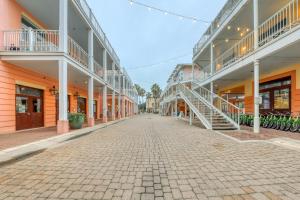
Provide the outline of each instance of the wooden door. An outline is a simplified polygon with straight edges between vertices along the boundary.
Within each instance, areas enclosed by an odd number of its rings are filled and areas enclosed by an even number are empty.
[[[29,97],[21,95],[17,95],[16,98],[16,130],[19,130],[28,129],[32,127],[31,124],[30,107],[29,109],[30,102],[29,104]]]
[[[41,90],[17,85],[16,88],[16,130],[20,130],[34,128],[43,127],[44,125],[44,121],[43,100],[43,91]]]
[[[95,99],[93,102],[93,108],[94,114],[93,112],[94,119],[97,119],[97,111],[98,105],[97,107],[97,102]]]
[[[78,97],[77,100],[77,112],[80,113],[86,114],[86,99],[81,97]]]

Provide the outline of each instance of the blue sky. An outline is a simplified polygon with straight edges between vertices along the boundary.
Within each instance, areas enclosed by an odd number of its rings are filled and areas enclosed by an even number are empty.
[[[120,58],[122,67],[125,67],[134,82],[139,84],[148,91],[153,83],[158,83],[163,89],[166,85],[167,79],[177,63],[191,63],[193,47],[207,28],[206,24],[198,22],[194,23],[188,20],[181,20],[177,17],[169,15],[165,15],[154,10],[150,11],[146,8],[136,5],[132,5],[126,0],[87,0],[100,23],[103,29]],[[212,21],[227,0],[137,0],[140,2],[185,15],[192,16],[208,21]],[[180,57],[174,60],[169,59]],[[151,66],[153,63],[158,65]]]

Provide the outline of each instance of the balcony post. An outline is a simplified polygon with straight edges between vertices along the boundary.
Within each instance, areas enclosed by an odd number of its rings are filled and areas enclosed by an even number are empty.
[[[34,51],[34,33],[32,28],[29,28],[28,32],[29,42],[29,51]]]
[[[259,109],[260,102],[259,87],[259,61],[257,60],[255,60],[254,65],[254,130],[253,128],[254,133],[260,133],[260,126]]]
[[[88,33],[88,55],[89,61],[88,59],[89,70],[92,72],[94,72],[94,38],[93,40],[94,36],[94,33],[92,29],[90,29]]]
[[[103,108],[103,122],[106,123],[107,121],[107,53],[105,48],[103,51],[103,64],[104,74],[103,78],[104,76],[105,85],[103,87],[103,102],[102,100],[103,106],[102,104]]]
[[[177,120],[178,114],[178,105],[177,107],[178,103],[177,95],[176,94],[175,107],[175,116]]]
[[[88,82],[88,126],[90,127],[94,126],[95,121],[94,116],[94,105],[93,107],[94,99],[94,81],[92,77],[89,77]]]
[[[192,118],[193,112],[190,108],[190,111],[189,116],[190,114],[189,119],[189,125],[192,126],[193,122],[192,124],[193,116]]]
[[[120,120],[121,116],[121,90],[122,92],[121,85],[121,75],[119,71],[118,78],[119,88],[118,103],[118,117]]]
[[[115,118],[115,92],[116,88],[115,75],[115,62],[113,62],[112,66],[113,76],[112,74],[113,78],[113,85],[112,100],[112,119],[114,122]]]
[[[123,75],[122,78],[123,85],[122,90],[122,96],[123,94],[122,103],[122,113],[121,113],[123,118],[127,117],[126,116],[125,111],[126,113],[125,106],[125,92],[126,88],[125,81],[125,75]]]
[[[258,48],[259,36],[258,30],[259,24],[259,13],[258,4],[258,0],[253,0],[253,19],[254,25],[253,23],[254,31],[254,49],[257,49]]]
[[[211,75],[213,75],[215,71],[214,66],[214,45],[212,42],[210,45],[210,71]]]
[[[59,3],[59,50],[65,53],[68,53],[68,0],[60,0]]]
[[[57,133],[62,134],[62,133],[66,133],[69,131],[68,112],[68,62],[63,59],[61,60],[59,60],[59,85],[59,119],[57,123]]]

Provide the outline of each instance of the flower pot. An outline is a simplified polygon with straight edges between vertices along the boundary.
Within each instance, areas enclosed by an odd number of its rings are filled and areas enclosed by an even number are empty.
[[[82,128],[82,126],[85,120],[85,115],[81,113],[70,113],[68,119],[69,117],[69,124],[71,129],[78,129]]]

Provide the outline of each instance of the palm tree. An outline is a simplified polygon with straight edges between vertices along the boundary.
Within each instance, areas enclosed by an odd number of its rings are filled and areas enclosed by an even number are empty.
[[[156,83],[152,85],[151,89],[152,95],[154,99],[155,103],[155,107],[154,110],[157,111],[157,99],[159,99],[162,91],[160,87],[157,83]]]

